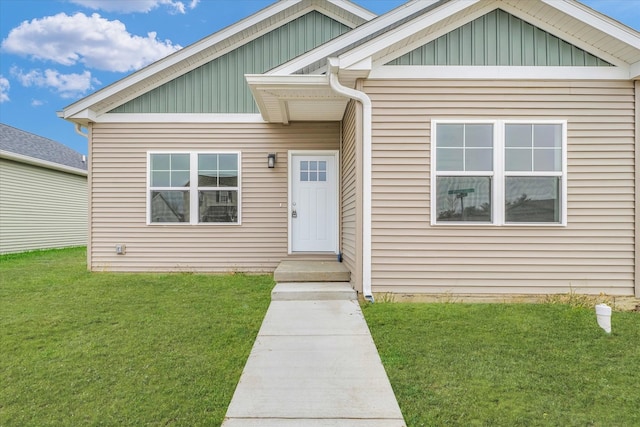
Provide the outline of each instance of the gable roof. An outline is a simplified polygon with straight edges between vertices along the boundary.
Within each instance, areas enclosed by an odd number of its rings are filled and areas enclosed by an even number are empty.
[[[494,10],[500,8],[511,14],[615,65],[629,70],[629,79],[640,79],[640,33],[615,21],[575,0],[542,0],[530,1],[508,0],[449,0],[429,12],[401,26],[386,33],[384,37],[378,37],[340,55],[340,66],[345,69],[366,67],[370,69],[377,64],[381,65],[417,47]]]
[[[83,125],[98,118],[109,120],[107,112],[197,68],[311,11],[318,11],[349,25],[351,30],[263,74],[245,75],[264,120],[286,123],[290,120],[305,120],[313,116],[317,120],[333,119],[346,102],[330,90],[328,83],[317,78],[326,72],[327,59],[335,57],[340,83],[352,88],[358,78],[395,76],[399,79],[413,74],[394,74],[397,70],[381,72],[389,62],[498,9],[527,23],[613,66],[601,71],[597,78],[640,79],[640,33],[573,0],[412,0],[377,18],[347,0],[282,0],[257,13],[153,64],[65,108],[59,116]],[[550,67],[543,67],[538,70],[513,72],[510,78],[556,78],[560,77],[592,78],[592,73],[574,67],[571,76]],[[454,78],[468,76],[468,68],[460,70],[448,69],[440,74]],[[314,114],[313,109],[301,102],[314,103],[316,98],[326,103],[324,109],[317,102],[314,106],[327,114]],[[296,108],[289,108],[287,104],[295,104]],[[291,116],[293,109],[298,118]]]
[[[60,143],[4,124],[0,124],[0,157],[20,162],[32,164],[48,168],[61,170],[82,175],[86,175],[87,167],[85,157],[80,153]]]
[[[191,45],[184,48],[66,107],[58,113],[59,117],[83,124],[93,121],[97,115],[104,113],[129,101],[229,52],[311,11],[317,11],[349,27],[354,28],[374,18],[376,15],[348,0],[280,0],[272,5]]]

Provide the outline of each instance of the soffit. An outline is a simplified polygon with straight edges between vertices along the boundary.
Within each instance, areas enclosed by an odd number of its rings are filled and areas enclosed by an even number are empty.
[[[293,121],[337,121],[341,120],[349,100],[335,93],[330,87],[327,76],[309,75],[276,76],[254,75],[247,75],[246,78],[264,120],[273,123],[282,123],[287,124]]]

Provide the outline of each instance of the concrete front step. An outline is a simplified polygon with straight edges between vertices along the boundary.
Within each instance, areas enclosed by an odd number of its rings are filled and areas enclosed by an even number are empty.
[[[277,283],[290,282],[350,282],[350,272],[345,265],[336,261],[312,261],[290,260],[286,260],[281,262],[274,272],[274,279]]]
[[[290,282],[278,283],[274,288],[271,295],[272,301],[303,301],[336,300],[357,300],[357,295],[349,282],[304,282],[300,283]]]

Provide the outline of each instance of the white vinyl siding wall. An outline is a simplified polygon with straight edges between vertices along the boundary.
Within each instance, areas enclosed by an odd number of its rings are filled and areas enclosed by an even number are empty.
[[[486,294],[543,294],[573,291],[593,294],[634,295],[634,217],[635,213],[634,160],[634,82],[582,81],[408,81],[369,80],[364,88],[373,101],[373,260],[372,283],[374,292]],[[430,120],[465,120],[566,120],[568,137],[568,218],[566,227],[524,226],[430,226]]]
[[[74,246],[83,246],[87,244],[87,177],[83,176],[22,163],[0,158],[0,253],[8,253]]]
[[[295,123],[289,126],[250,123],[228,124],[94,124],[92,131],[92,218],[90,256],[92,270],[133,271],[270,272],[287,256],[288,217],[287,194],[287,151],[293,149],[304,150],[339,149],[339,123]],[[146,225],[147,151],[236,151],[241,153],[242,165],[242,225]],[[267,168],[267,153],[277,153],[277,163],[274,169]],[[126,255],[115,255],[115,244],[126,244]]]

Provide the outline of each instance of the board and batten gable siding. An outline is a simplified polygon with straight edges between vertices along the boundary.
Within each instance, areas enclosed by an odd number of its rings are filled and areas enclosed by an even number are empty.
[[[547,294],[573,291],[592,294],[633,295],[636,266],[634,251],[636,234],[635,139],[634,83],[630,81],[454,81],[416,80],[407,81],[367,80],[364,89],[373,101],[373,127],[372,286],[374,292],[486,294]],[[568,226],[463,226],[430,224],[430,128],[432,119],[475,119],[566,120],[568,137]]]
[[[559,38],[500,9],[497,9],[391,61],[386,65],[424,65],[457,66],[461,65],[478,66],[612,66],[609,63]]]
[[[92,128],[91,202],[90,265],[91,270],[124,271],[271,272],[288,254],[288,175],[287,150],[337,150],[339,146],[340,123],[313,122],[309,123],[293,123],[288,126],[256,123],[222,124],[165,123],[141,124],[94,124]],[[205,151],[226,150],[241,151],[241,194],[242,212],[241,225],[162,225],[146,223],[147,155],[149,151]],[[277,161],[274,170],[267,167],[267,153],[277,153]],[[126,255],[116,255],[115,244],[126,244]]]
[[[243,75],[263,73],[284,63],[350,30],[349,27],[318,12],[312,11],[197,68],[112,110],[111,113],[259,113],[258,108]]]
[[[361,180],[362,174],[362,169],[357,130],[359,125],[357,108],[359,104],[354,101],[350,101],[346,109],[342,124],[341,179],[341,247],[344,262],[351,272],[351,283],[358,291],[362,291],[362,251],[361,247],[362,237],[362,215],[361,211],[362,201],[362,184]]]
[[[76,246],[83,246],[87,244],[87,226],[88,222],[87,209],[87,177],[83,176],[0,158],[0,253],[11,253],[35,250]]]

